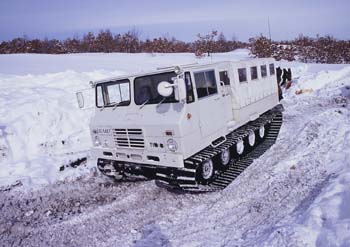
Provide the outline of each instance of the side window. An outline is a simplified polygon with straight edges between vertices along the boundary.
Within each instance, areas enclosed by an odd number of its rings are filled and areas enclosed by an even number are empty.
[[[190,73],[188,72],[186,72],[185,74],[185,78],[186,94],[186,102],[189,103],[195,102],[194,101],[194,97],[193,86]]]
[[[214,70],[210,70],[212,71],[207,71],[194,73],[194,77],[195,79],[198,98],[200,98],[211,95],[217,93],[217,88]]]
[[[194,73],[194,80],[195,78],[196,87],[198,98],[201,98],[207,96],[208,94],[205,81],[205,77],[204,72],[199,72],[201,73]]]
[[[254,66],[250,68],[251,78],[251,80],[254,80],[258,78],[257,68],[258,67]]]
[[[216,94],[217,92],[217,86],[216,81],[215,74],[214,70],[210,71],[205,72],[205,75],[208,88],[208,95]]]
[[[269,64],[270,75],[274,75],[275,73],[275,69],[274,64]]]
[[[239,68],[238,71],[239,81],[240,83],[245,82],[247,82],[247,72],[246,68]]]
[[[102,107],[104,104],[102,90],[102,86],[100,85],[96,87],[96,103],[97,107]]]
[[[220,71],[219,73],[220,81],[224,83],[224,85],[230,85],[230,78],[228,76],[228,72],[226,71]]]
[[[267,69],[266,65],[262,65],[260,66],[261,70],[261,77],[266,77],[267,75]]]

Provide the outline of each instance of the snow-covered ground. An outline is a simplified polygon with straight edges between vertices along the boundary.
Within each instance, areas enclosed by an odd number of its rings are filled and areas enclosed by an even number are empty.
[[[281,62],[282,66],[292,67],[294,84],[285,94],[284,105],[284,121],[277,143],[254,163],[228,187],[221,192],[197,195],[175,194],[156,187],[151,181],[131,182],[112,184],[94,171],[95,162],[89,159],[90,142],[88,125],[93,109],[88,107],[83,110],[77,107],[75,92],[84,89],[86,94],[90,93],[88,82],[92,80],[177,64],[198,63],[193,54],[83,54],[61,55],[0,55],[0,189],[0,245],[63,246],[298,246],[350,246],[350,65],[324,65]],[[215,54],[213,58],[200,59],[199,62],[247,58],[249,53],[243,49],[231,53]],[[59,172],[60,168],[81,157],[88,157],[87,163],[76,168],[69,167]],[[91,100],[86,105],[92,105],[92,97],[84,97]],[[19,185],[6,191],[12,185]]]

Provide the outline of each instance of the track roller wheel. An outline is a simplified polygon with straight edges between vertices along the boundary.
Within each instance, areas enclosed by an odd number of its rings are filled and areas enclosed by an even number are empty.
[[[241,140],[237,142],[236,147],[236,151],[238,155],[242,155],[244,151],[244,149],[245,149],[243,140]]]
[[[223,150],[220,154],[219,156],[220,158],[220,166],[222,169],[226,169],[228,166],[231,158],[230,149],[226,148],[228,149]]]
[[[252,147],[256,144],[255,143],[256,139],[255,134],[254,132],[251,132],[248,137],[248,142],[251,148]]]
[[[197,171],[198,176],[200,180],[203,184],[208,184],[206,183],[210,182],[214,175],[215,171],[214,163],[212,159],[207,159],[200,165]]]
[[[259,129],[259,135],[260,139],[263,139],[265,135],[265,126],[262,125]]]

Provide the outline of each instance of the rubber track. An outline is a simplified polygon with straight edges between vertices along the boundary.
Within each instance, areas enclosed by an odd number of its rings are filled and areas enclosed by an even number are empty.
[[[230,134],[225,143],[216,148],[208,147],[184,161],[185,166],[188,176],[169,180],[172,182],[165,182],[163,177],[162,181],[156,181],[157,184],[171,189],[179,189],[183,191],[194,192],[208,192],[221,190],[225,188],[247,168],[254,160],[258,158],[275,143],[282,124],[282,112],[278,111],[271,111],[264,114],[256,120],[236,130]],[[242,157],[238,159],[232,159],[228,167],[225,171],[220,171],[216,174],[211,182],[206,185],[200,184],[195,180],[196,169],[208,158],[212,158],[221,153],[225,149],[229,148],[236,144],[239,140],[243,140],[245,138],[253,131],[255,132],[259,130],[260,126],[269,124],[269,128],[266,130],[265,139]]]

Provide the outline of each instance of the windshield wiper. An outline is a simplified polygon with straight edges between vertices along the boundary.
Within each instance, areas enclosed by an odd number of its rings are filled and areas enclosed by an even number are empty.
[[[126,102],[128,102],[128,100],[123,100],[125,101],[121,101],[117,103],[113,103],[112,107],[113,105],[113,108],[112,110],[114,110],[123,103]]]
[[[100,110],[101,111],[103,111],[105,107],[110,106],[114,107],[113,108],[112,110],[114,110],[123,103],[128,102],[128,100],[125,100],[123,101],[111,103],[104,105],[103,106]]]
[[[143,102],[139,109],[141,109],[152,99],[151,98],[147,99],[144,103]]]
[[[166,97],[162,97],[164,98],[155,106],[157,107],[163,103],[166,99]]]

